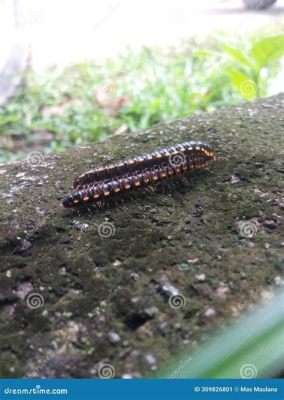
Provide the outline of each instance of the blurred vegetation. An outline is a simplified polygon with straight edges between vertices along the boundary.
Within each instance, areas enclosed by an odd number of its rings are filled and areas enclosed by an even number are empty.
[[[232,105],[245,100],[252,100],[256,97],[267,95],[269,86],[280,70],[280,60],[284,53],[284,34],[255,40],[245,40],[233,46],[218,42],[210,43],[205,50],[198,50],[194,44],[165,51],[146,48],[136,55],[130,52],[114,60],[107,60],[103,63],[87,62],[60,70],[54,67],[39,76],[30,71],[26,72],[22,86],[0,111],[0,163],[25,157],[30,151],[57,152],[74,145],[103,140],[110,135],[125,131],[131,131],[151,126],[159,122],[187,116],[197,112],[214,110],[219,107]]]
[[[245,378],[277,377],[283,370],[283,365],[284,349],[283,345],[284,337],[284,316],[283,312],[284,296],[284,291],[279,291],[271,302],[243,316],[234,324],[226,328],[221,328],[218,332],[211,340],[199,347],[194,351],[184,353],[176,359],[172,361],[171,366],[159,374],[159,378]]]

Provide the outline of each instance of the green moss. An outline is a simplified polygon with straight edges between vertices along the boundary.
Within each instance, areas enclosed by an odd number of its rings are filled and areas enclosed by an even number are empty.
[[[283,276],[283,254],[281,248],[281,235],[283,231],[283,161],[280,156],[283,125],[284,96],[280,95],[255,103],[159,125],[135,135],[119,135],[106,142],[85,148],[78,148],[53,156],[49,156],[36,166],[23,162],[6,166],[0,184],[2,200],[0,204],[1,222],[1,311],[0,370],[1,376],[23,376],[34,372],[39,376],[62,376],[85,377],[98,376],[97,368],[100,362],[112,363],[118,376],[129,373],[136,377],[152,374],[147,353],[156,358],[158,368],[171,356],[206,339],[211,331],[235,318],[234,310],[243,311],[262,294],[273,290],[276,276]],[[60,200],[70,189],[75,176],[97,163],[120,159],[127,156],[190,139],[203,139],[211,144],[219,156],[226,157],[210,170],[191,176],[190,186],[165,189],[152,194],[141,191],[131,196],[133,201],[126,201],[111,209],[94,213],[63,210]],[[36,311],[27,307],[26,300],[19,298],[19,290],[28,284],[30,291],[40,293],[44,299],[44,306]],[[187,304],[177,310],[169,306],[168,297],[172,286],[184,296]],[[116,232],[106,239],[98,235],[98,227],[105,222],[112,223]],[[240,222],[246,221],[256,228],[252,238],[244,237],[240,229]],[[112,345],[108,336],[109,331],[118,333],[121,341]],[[23,238],[32,244],[27,251],[22,251]],[[203,215],[196,215],[196,204],[203,204]],[[220,293],[225,284],[228,289],[224,298]],[[43,359],[47,361],[38,368],[38,362]],[[232,176],[238,169],[237,182]],[[189,269],[178,268],[186,263]],[[205,273],[205,280],[197,278]],[[149,312],[154,307],[159,311]]]

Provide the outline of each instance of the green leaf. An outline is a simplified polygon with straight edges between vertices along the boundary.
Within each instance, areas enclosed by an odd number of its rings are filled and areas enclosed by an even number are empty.
[[[205,57],[216,56],[216,52],[209,50],[194,50],[192,54],[195,57]]]
[[[251,49],[251,54],[253,58],[257,64],[259,68],[261,68],[272,62],[279,60],[284,54],[284,35],[276,35],[278,36],[267,37],[260,40],[253,45]]]
[[[228,73],[232,83],[236,88],[243,98],[250,101],[256,98],[257,94],[257,86],[256,84],[249,76],[238,70],[233,68],[231,68],[227,70]]]
[[[239,50],[233,47],[229,46],[225,44],[221,44],[220,47],[224,52],[236,61],[242,65],[248,67],[253,67],[253,66],[249,59],[244,56]]]

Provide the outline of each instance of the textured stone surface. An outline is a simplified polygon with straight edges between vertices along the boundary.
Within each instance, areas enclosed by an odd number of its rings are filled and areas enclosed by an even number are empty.
[[[0,167],[1,211],[0,322],[0,376],[5,377],[28,376],[57,377],[99,377],[106,363],[111,365],[106,372],[117,377],[140,377],[153,375],[176,353],[195,346],[261,298],[266,298],[283,279],[284,264],[283,243],[284,187],[283,142],[284,116],[284,95],[255,103],[158,125],[149,130],[114,137],[107,142],[72,150],[37,161],[16,163]],[[151,194],[141,190],[116,207],[96,212],[66,210],[61,205],[61,199],[71,188],[74,177],[95,164],[118,159],[190,139],[200,139],[209,143],[224,160],[218,162],[212,169],[193,175],[188,186],[169,187]]]

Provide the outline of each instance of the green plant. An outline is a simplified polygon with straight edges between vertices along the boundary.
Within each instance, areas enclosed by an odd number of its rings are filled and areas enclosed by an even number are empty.
[[[114,133],[125,131],[133,131],[151,126],[161,121],[185,117],[203,111],[211,111],[219,107],[233,105],[242,100],[242,96],[250,100],[256,95],[266,95],[269,79],[260,77],[265,65],[270,77],[277,72],[277,67],[271,63],[279,58],[282,53],[281,37],[272,40],[273,50],[265,38],[253,44],[251,50],[252,55],[243,54],[236,48],[224,44],[222,54],[230,55],[230,59],[234,61],[233,65],[216,51],[218,44],[214,43],[209,50],[193,51],[193,46],[182,47],[176,52],[145,48],[136,55],[129,51],[114,60],[107,60],[101,63],[86,62],[63,69],[53,68],[39,75],[28,70],[24,77],[25,83],[0,111],[0,163],[23,158],[31,151],[56,152],[72,146],[102,140]],[[241,95],[233,87],[240,88],[248,78],[257,86],[257,93],[249,94],[240,91]],[[206,42],[203,48],[210,47]]]
[[[241,95],[243,97],[248,100],[252,100],[257,97],[264,96],[266,91],[265,84],[267,83],[267,79],[262,78],[262,72],[273,64],[279,61],[284,54],[284,35],[278,35],[276,36],[266,37],[254,42],[249,48],[250,49],[241,51],[239,48],[230,46],[226,44],[223,44],[219,47],[233,60],[235,65],[232,65],[227,68],[227,72],[230,78],[232,83]]]
[[[207,343],[197,349],[193,352],[184,352],[183,356],[173,360],[171,366],[159,374],[159,377],[165,378],[169,377],[178,378],[243,378],[270,377],[280,372],[283,367],[283,363],[284,349],[283,345],[284,337],[284,319],[283,315],[284,293],[280,292],[271,303],[265,307],[260,307],[256,312],[248,314],[235,324],[220,332]]]

